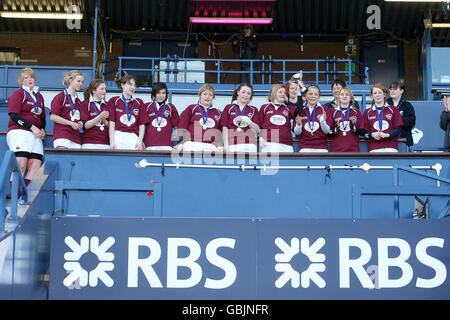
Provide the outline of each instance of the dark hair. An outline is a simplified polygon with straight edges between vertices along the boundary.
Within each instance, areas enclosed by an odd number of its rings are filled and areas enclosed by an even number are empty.
[[[153,100],[154,99],[156,98],[156,94],[160,91],[164,89],[166,90],[166,101],[168,97],[168,90],[166,84],[161,82],[155,82],[152,86],[151,96]]]
[[[253,88],[251,84],[244,82],[243,81],[233,92],[231,102],[237,100],[238,92],[241,88],[245,86],[250,88],[251,89],[251,93],[250,100],[252,99],[253,95]]]
[[[336,79],[332,82],[331,87],[332,90],[335,85],[339,85],[343,87],[342,88],[348,87],[347,86],[347,85],[345,81],[345,80],[340,79]]]
[[[93,79],[89,84],[84,90],[83,92],[84,98],[85,100],[89,99],[95,89],[97,89],[100,85],[105,83],[105,81],[101,79]]]
[[[126,74],[120,79],[116,81],[116,84],[119,89],[122,89],[122,85],[127,83],[131,81],[132,80],[136,81],[135,77],[129,74]]]
[[[245,24],[243,27],[244,32],[246,30],[244,29],[249,29],[251,34],[252,35],[256,34],[254,33],[254,29],[252,25],[250,24]]]
[[[405,90],[405,85],[403,81],[401,80],[397,81],[394,81],[390,84],[389,89],[396,89],[401,88],[399,89]]]
[[[316,88],[318,90],[319,94],[320,97],[321,93],[320,89],[317,85],[313,84],[311,85],[309,85],[306,89],[304,93],[304,96],[306,96],[306,94],[309,90],[311,88]]]

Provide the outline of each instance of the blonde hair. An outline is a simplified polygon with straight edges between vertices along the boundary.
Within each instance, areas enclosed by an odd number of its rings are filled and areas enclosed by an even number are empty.
[[[34,70],[30,68],[25,68],[23,69],[22,69],[19,75],[18,84],[21,85],[22,85],[23,80],[26,75],[30,76],[36,80],[36,76]]]
[[[268,97],[268,101],[271,102],[273,102],[275,98],[277,91],[281,88],[285,89],[286,92],[286,87],[281,84],[276,84],[271,87],[270,95]]]
[[[204,84],[206,85],[201,86],[199,89],[198,95],[200,96],[203,92],[207,91],[211,91],[213,93],[213,97],[215,97],[215,91],[214,87],[208,84]]]
[[[346,87],[344,87],[339,91],[341,92],[345,90],[350,96],[350,101],[349,105],[350,107],[354,107],[355,105],[355,101],[354,96],[350,88]],[[340,94],[337,98],[338,105],[339,107],[341,103],[340,98]]]
[[[83,76],[84,79],[84,77],[83,73],[77,70],[73,70],[69,72],[64,74],[63,80],[62,82],[63,86],[67,86],[69,85],[69,81],[74,79],[78,76]]]

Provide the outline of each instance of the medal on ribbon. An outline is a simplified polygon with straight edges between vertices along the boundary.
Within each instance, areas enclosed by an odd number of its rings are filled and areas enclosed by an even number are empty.
[[[131,126],[132,124],[131,119],[133,116],[132,111],[133,113],[134,107],[134,101],[132,101],[132,106],[130,111],[128,110],[128,106],[125,98],[123,94],[122,95],[122,99],[125,105],[126,112],[127,116],[127,120],[126,124],[127,126]]]
[[[98,116],[100,112],[99,113],[100,109],[98,109],[95,102],[93,101],[90,102],[91,106],[93,106],[95,112],[97,116]],[[100,130],[103,131],[104,129],[104,124],[100,119]],[[106,109],[105,105],[103,108],[103,111],[107,110]]]
[[[161,123],[164,117],[165,109],[166,105],[165,101],[162,109],[161,119],[159,119],[158,114],[158,110],[156,106],[156,101],[153,101],[153,105],[155,110],[155,115],[157,126],[157,131],[160,132],[161,130]]]
[[[345,121],[344,122],[344,117],[342,108],[340,105],[340,112],[342,123],[343,130],[342,131],[343,136],[346,136],[346,128],[349,120],[349,116],[350,112],[349,108],[347,108],[347,116]]]
[[[377,114],[378,122],[378,127],[379,125],[378,131],[382,131],[383,125],[383,118],[384,108],[381,108],[381,112],[379,114],[378,109],[376,106],[375,109]]]
[[[71,121],[75,121],[80,119],[76,119],[75,114],[79,106],[80,105],[76,104],[74,109],[71,97],[66,89],[64,89],[67,99],[69,100],[71,111],[70,110]]]
[[[36,102],[29,93],[24,89],[23,89],[26,95],[30,98],[34,105],[34,117],[37,118],[39,113],[39,105],[40,103],[38,95],[35,95],[36,99]]]
[[[306,103],[306,112],[308,123],[311,133],[311,135],[314,135],[314,132],[315,116],[317,104],[314,106],[313,111],[312,118],[312,122],[309,113],[308,103],[307,105]]]
[[[235,113],[236,117],[239,116],[237,104],[234,105],[235,109]],[[240,120],[238,123],[238,126],[237,131],[240,132],[242,130],[240,126],[241,122]],[[240,116],[245,115],[245,111],[247,106],[247,104],[246,104],[243,109],[241,114],[242,115]]]
[[[206,130],[207,129],[207,125],[206,124],[208,119],[210,108],[207,108],[207,110],[206,117],[205,117],[201,108],[198,102],[197,106],[200,111],[202,118],[203,122],[202,126],[203,130]]]

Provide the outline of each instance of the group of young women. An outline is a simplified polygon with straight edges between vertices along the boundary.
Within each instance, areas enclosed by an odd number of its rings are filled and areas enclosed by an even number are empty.
[[[304,88],[302,81],[293,81],[284,86],[278,83],[272,86],[267,103],[258,108],[251,105],[253,87],[247,83],[240,84],[234,92],[230,103],[221,111],[213,106],[216,91],[212,85],[203,85],[199,90],[197,103],[189,105],[180,115],[174,105],[168,102],[168,91],[165,83],[157,82],[152,86],[151,101],[146,103],[135,96],[136,82],[133,76],[127,75],[116,82],[122,93],[106,101],[106,83],[100,79],[93,79],[84,90],[84,101],[78,97],[84,78],[81,72],[74,70],[65,75],[63,81],[64,89],[51,101],[50,118],[54,123],[53,140],[54,148],[91,149],[177,150],[195,151],[256,152],[258,143],[262,152],[293,152],[292,138],[294,133],[299,139],[300,152],[328,152],[328,140],[331,140],[331,152],[359,152],[359,136],[367,138],[369,152],[397,152],[397,140],[403,121],[398,109],[387,103],[387,89],[381,84],[376,84],[371,88],[372,106],[362,113],[355,105],[355,100],[350,89],[344,86],[340,91],[333,109],[320,105],[320,88],[314,84]],[[28,168],[26,179],[27,184],[42,163],[46,119],[44,101],[36,86],[36,75],[32,69],[26,68],[20,73],[19,82],[20,88],[9,97],[8,147],[14,152],[23,174]]]

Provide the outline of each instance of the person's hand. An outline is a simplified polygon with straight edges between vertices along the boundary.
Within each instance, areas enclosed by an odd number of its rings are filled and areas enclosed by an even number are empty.
[[[322,121],[320,122],[325,121],[326,121],[326,113],[322,113],[319,117],[319,121]]]
[[[42,130],[41,128],[40,133],[40,137],[43,141],[45,138],[45,136],[46,134],[43,128]]]
[[[356,132],[356,127],[353,120],[351,118],[349,122],[350,129],[354,132]]]
[[[297,125],[297,126],[301,127],[302,125],[302,119],[300,115],[297,115],[295,119],[295,121]]]
[[[261,150],[265,149],[266,145],[266,143],[265,138],[264,140],[261,136],[259,140],[260,146],[260,150]]]
[[[233,45],[237,45],[238,44],[238,40],[234,40],[233,43]]]
[[[391,137],[390,136],[388,133],[380,132],[380,137],[383,139]]]
[[[107,111],[102,111],[100,114],[101,120],[106,120],[109,116],[109,112]]]
[[[444,96],[444,105],[445,111],[450,112],[450,101],[447,96]]]
[[[380,140],[382,138],[381,135],[382,132],[376,131],[378,132],[373,132],[372,134],[372,138],[374,138],[376,140]]]
[[[179,152],[183,150],[183,145],[182,143],[178,143],[174,148],[175,150]]]
[[[37,138],[41,138],[41,130],[36,127],[37,126],[32,125],[30,129],[35,137]]]
[[[138,150],[144,150],[144,145],[142,141],[138,141],[135,146],[135,149]]]
[[[83,126],[83,122],[81,121],[77,121],[79,122],[72,122],[70,126],[71,126],[73,130],[79,131]]]

